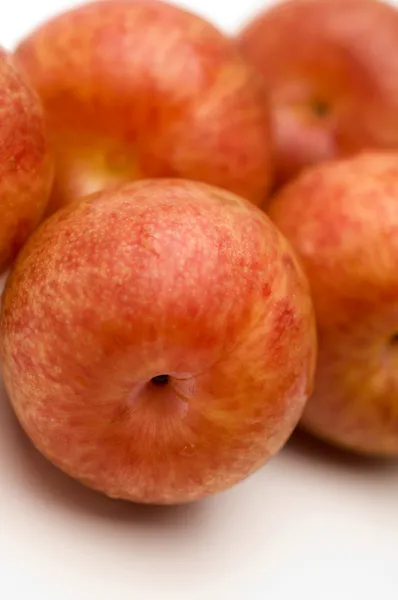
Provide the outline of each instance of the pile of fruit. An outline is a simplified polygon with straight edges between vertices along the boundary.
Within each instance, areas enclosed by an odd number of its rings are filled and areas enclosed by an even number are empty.
[[[382,457],[398,457],[398,10],[378,0],[288,0],[263,11],[233,40],[196,15],[157,0],[104,0],[79,7],[43,24],[22,42],[13,54],[0,53],[0,269],[8,274],[2,301],[0,331],[1,363],[6,390],[19,421],[35,446],[58,467],[83,483],[110,496],[145,503],[188,502],[225,489],[249,475],[281,449],[298,424],[324,440],[354,452]]]

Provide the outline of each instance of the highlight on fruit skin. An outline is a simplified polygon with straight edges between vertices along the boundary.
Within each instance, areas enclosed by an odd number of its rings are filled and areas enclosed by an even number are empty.
[[[77,198],[120,183],[151,177],[176,177],[197,180],[216,185],[243,196],[259,206],[267,198],[272,176],[272,142],[269,110],[263,96],[263,87],[257,74],[244,60],[232,40],[202,18],[183,9],[157,0],[105,0],[86,4],[57,16],[40,26],[22,41],[15,51],[16,58],[40,96],[45,109],[56,157],[56,177],[49,208],[49,213]]]
[[[39,223],[43,216],[48,201],[52,183],[53,169],[45,128],[43,112],[38,97],[30,87],[10,55],[0,47],[0,106],[1,110],[0,121],[0,275],[6,270],[29,235]]]
[[[98,193],[59,211],[40,226],[20,254],[6,286],[0,322],[0,347],[5,386],[19,421],[36,447],[59,468],[83,483],[110,496],[144,503],[171,504],[191,501],[225,490],[255,471],[281,448],[297,424],[312,388],[316,349],[314,315],[306,279],[288,243],[264,213],[247,201],[217,188],[191,181],[158,179],[137,182]]]
[[[262,77],[270,104],[276,143],[275,150],[276,186],[280,186],[296,176],[306,166],[335,158],[352,155],[367,148],[398,149],[398,8],[379,0],[287,0],[275,4],[257,15],[247,23],[237,37],[237,44],[242,53]]]
[[[398,273],[398,153],[367,152],[354,157],[311,167],[277,194],[270,206],[269,215],[298,252],[309,281],[316,314],[319,348],[314,391],[304,411],[302,422],[304,428],[331,443],[358,453],[384,457],[398,457]]]

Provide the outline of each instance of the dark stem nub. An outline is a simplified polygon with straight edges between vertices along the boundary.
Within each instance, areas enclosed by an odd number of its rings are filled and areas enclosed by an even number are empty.
[[[153,385],[158,386],[164,386],[168,384],[169,380],[169,375],[165,374],[163,374],[153,377],[151,381]]]
[[[330,112],[330,106],[326,101],[320,100],[314,100],[312,104],[312,109],[315,115],[320,118],[327,117]]]
[[[398,333],[397,331],[390,339],[391,346],[392,345],[398,347]]]

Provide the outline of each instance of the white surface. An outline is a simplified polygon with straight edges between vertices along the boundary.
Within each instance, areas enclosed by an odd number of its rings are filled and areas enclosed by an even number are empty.
[[[254,476],[231,491],[198,504],[177,508],[143,508],[111,501],[82,488],[57,471],[35,452],[15,422],[4,393],[0,390],[0,600],[277,600],[291,598],[311,600],[365,600],[369,599],[398,600],[398,466],[360,460],[332,451],[305,438],[294,439],[280,455]],[[8,48],[40,21],[61,9],[78,3],[71,0],[0,0],[0,42]],[[211,18],[222,27],[231,31],[265,2],[255,0],[185,0],[184,4]]]

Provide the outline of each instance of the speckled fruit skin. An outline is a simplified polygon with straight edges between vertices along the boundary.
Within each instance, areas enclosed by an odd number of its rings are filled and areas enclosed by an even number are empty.
[[[257,469],[283,445],[298,421],[312,386],[316,347],[314,317],[306,280],[289,245],[265,214],[250,203],[220,189],[192,182],[161,179],[131,183],[111,191],[104,191],[62,209],[42,225],[22,251],[6,287],[1,320],[1,349],[5,384],[19,420],[37,448],[64,471],[92,487],[111,496],[147,503],[177,503],[189,501],[226,489]],[[167,373],[169,382],[158,386],[151,379]]]
[[[329,441],[356,451],[375,455],[398,456],[398,182],[398,154],[380,153],[365,153],[357,157],[311,168],[280,192],[271,205],[270,216],[299,252],[310,282],[317,320],[319,343],[319,354],[314,393],[307,405],[302,422],[307,429]]]
[[[0,275],[7,268],[28,236],[39,223],[43,215],[49,197],[52,180],[52,166],[45,131],[43,115],[39,100],[23,78],[9,54],[0,47]]]
[[[305,166],[336,157],[345,157],[366,149],[398,149],[398,12],[396,8],[375,0],[289,0],[269,9],[258,16],[243,29],[238,40],[242,53],[263,76],[272,110],[276,141],[276,159],[277,183],[281,184],[293,177]]]
[[[57,159],[56,179],[50,205],[50,212],[81,196],[121,183],[143,178],[176,177],[197,180],[216,185],[241,195],[256,204],[261,204],[267,196],[271,173],[270,118],[259,76],[243,60],[233,42],[201,18],[174,6],[151,0],[115,0],[88,4],[68,12],[44,24],[18,47],[15,54],[44,103]]]

